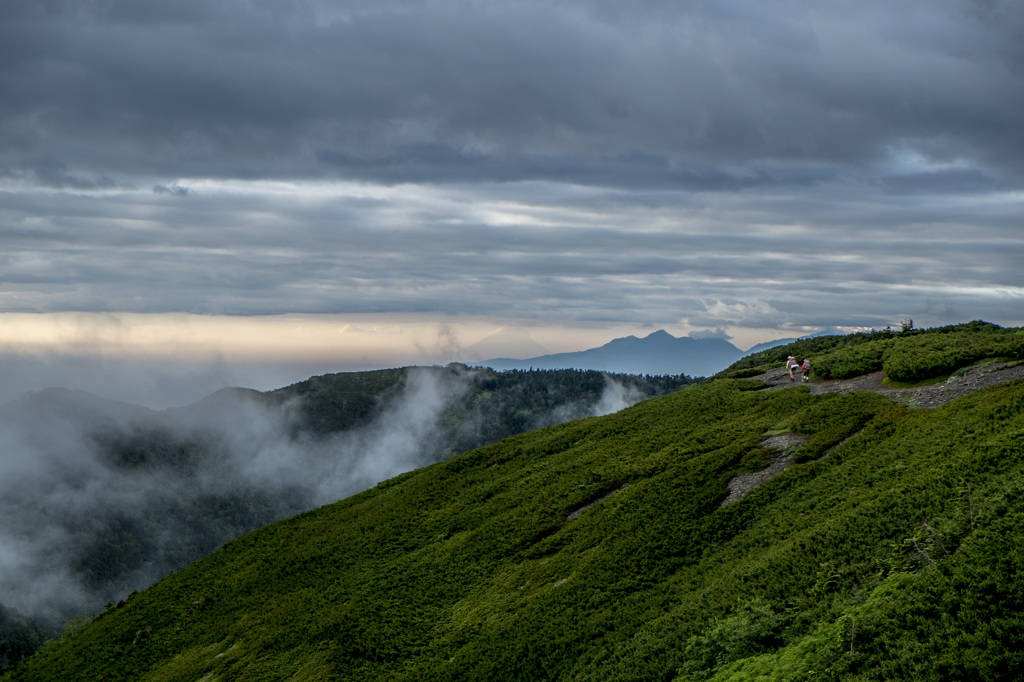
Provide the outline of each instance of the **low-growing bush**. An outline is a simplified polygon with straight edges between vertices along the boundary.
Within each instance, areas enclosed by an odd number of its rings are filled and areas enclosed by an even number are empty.
[[[895,339],[886,349],[882,365],[887,377],[895,381],[910,383],[950,374],[957,369],[967,366],[982,359],[999,357],[1014,358],[1024,357],[1024,336],[1016,329],[984,328],[977,330],[966,330],[944,334],[918,335]]]
[[[814,377],[824,379],[844,379],[868,374],[883,369],[883,357],[888,348],[894,343],[894,338],[876,340],[850,347],[839,349],[828,355],[814,357],[811,362]]]
[[[746,368],[733,371],[728,373],[726,376],[731,379],[740,379],[749,378],[763,374],[771,368],[769,365],[762,365],[761,366]]]

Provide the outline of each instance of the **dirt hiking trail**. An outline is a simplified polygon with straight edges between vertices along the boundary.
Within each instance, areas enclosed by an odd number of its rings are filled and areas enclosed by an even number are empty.
[[[883,384],[884,372],[880,371],[858,377],[842,380],[823,380],[813,379],[807,384],[811,394],[842,393],[864,390],[874,391],[910,408],[932,408],[986,387],[1024,379],[1024,363],[994,363],[971,368],[961,374],[951,377],[945,381],[927,386],[908,388],[893,388]],[[790,381],[788,371],[784,366],[754,377],[774,388],[800,385],[802,380],[798,372],[795,381]]]
[[[865,390],[874,391],[908,407],[918,409],[933,408],[982,388],[1024,379],[1024,363],[994,363],[972,368],[943,382],[915,388],[892,388],[883,384],[884,372],[880,371],[846,380],[810,380],[807,384],[811,394],[842,393]],[[729,493],[720,506],[724,507],[738,501],[749,492],[775,477],[794,463],[792,452],[802,446],[808,438],[800,434],[789,433],[765,438],[761,444],[780,453],[764,470],[735,477],[728,482]],[[802,379],[798,372],[795,381],[790,381],[788,370],[783,366],[754,377],[774,389],[801,385]]]

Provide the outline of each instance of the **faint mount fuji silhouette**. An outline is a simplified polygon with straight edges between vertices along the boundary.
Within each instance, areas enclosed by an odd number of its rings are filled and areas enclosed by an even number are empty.
[[[481,340],[467,347],[462,351],[463,361],[472,364],[480,363],[484,358],[495,357],[507,357],[513,354],[519,355],[526,354],[539,356],[551,352],[531,337],[527,329],[520,327],[504,327],[486,336]]]

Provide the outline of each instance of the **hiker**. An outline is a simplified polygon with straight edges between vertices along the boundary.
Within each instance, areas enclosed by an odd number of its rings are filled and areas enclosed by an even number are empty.
[[[809,378],[810,366],[809,359],[805,358],[801,366],[803,378],[803,382],[808,382]]]
[[[798,366],[799,366],[794,356],[789,356],[787,359],[787,368],[788,366],[790,380],[791,382],[795,380],[795,372]]]

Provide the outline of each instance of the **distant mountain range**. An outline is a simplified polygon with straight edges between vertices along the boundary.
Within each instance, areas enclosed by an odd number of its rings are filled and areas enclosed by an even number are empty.
[[[774,340],[758,344],[747,350],[743,355],[751,355],[758,352],[783,345],[787,345],[796,341],[806,339],[823,336],[839,335],[843,335],[847,332],[834,328],[829,328],[810,334],[798,337],[792,337]]]
[[[725,368],[746,354],[728,341],[719,338],[701,339],[673,336],[662,329],[642,338],[631,336],[615,339],[600,347],[582,351],[544,355],[525,359],[499,358],[472,363],[497,370],[526,369],[587,369],[617,373],[643,375],[669,375],[710,376]]]

